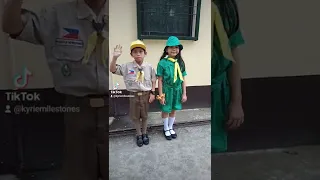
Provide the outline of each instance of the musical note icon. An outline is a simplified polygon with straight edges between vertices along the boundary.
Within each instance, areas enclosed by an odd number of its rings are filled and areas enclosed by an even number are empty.
[[[113,90],[114,90],[118,89],[119,85],[119,83],[116,83],[113,88]]]
[[[15,82],[13,82],[14,84],[16,89],[22,89],[26,87],[28,85],[29,81],[29,77],[33,75],[32,74],[26,67],[23,69],[23,73],[21,74],[19,74],[15,75],[15,76],[13,80]]]

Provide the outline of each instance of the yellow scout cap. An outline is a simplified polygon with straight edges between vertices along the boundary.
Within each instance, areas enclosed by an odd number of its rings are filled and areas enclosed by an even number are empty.
[[[146,52],[146,47],[144,43],[142,41],[138,40],[133,42],[132,42],[130,47],[130,51],[131,51],[135,48],[141,48],[145,50]]]

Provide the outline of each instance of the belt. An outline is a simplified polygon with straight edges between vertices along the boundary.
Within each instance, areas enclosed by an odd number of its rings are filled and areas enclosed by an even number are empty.
[[[89,105],[90,107],[97,108],[104,107],[109,105],[109,101],[110,97],[109,94],[105,94],[101,95],[94,94],[92,95],[87,95],[82,97],[70,95],[66,95],[68,96],[66,97],[68,102],[76,105],[80,105],[78,103],[82,104],[86,106]]]
[[[137,92],[130,92],[131,95],[135,95],[140,96],[148,94],[150,94],[150,91],[141,91]]]
[[[104,107],[109,105],[109,101],[110,95],[108,94],[98,95],[94,94],[92,95],[88,95],[85,97],[89,99],[89,104],[90,106],[95,108]]]

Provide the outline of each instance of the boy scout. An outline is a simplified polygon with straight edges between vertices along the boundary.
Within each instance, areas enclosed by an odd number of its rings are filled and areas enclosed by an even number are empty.
[[[119,75],[123,76],[124,81],[127,89],[133,97],[130,97],[130,117],[134,122],[137,134],[137,144],[140,148],[143,144],[145,145],[149,145],[149,138],[147,134],[147,121],[148,115],[149,103],[153,102],[155,98],[155,89],[156,77],[154,68],[148,63],[144,62],[144,58],[147,53],[145,44],[138,40],[131,43],[130,50],[130,54],[135,60],[121,65],[116,64],[117,58],[121,55],[122,51],[122,47],[118,45],[115,49],[114,52],[112,61],[110,65],[110,72]],[[141,131],[140,118],[142,121],[142,133]]]
[[[44,46],[47,61],[52,74],[56,91],[66,95],[66,106],[80,107],[80,113],[65,113],[65,156],[63,179],[68,180],[87,180],[108,179],[108,136],[107,132],[109,111],[108,102],[108,87],[109,73],[107,68],[108,52],[108,1],[102,0],[79,0],[71,2],[64,2],[42,10],[41,13],[35,13],[25,9],[21,9],[22,4],[22,0],[9,0],[4,8],[3,21],[3,31],[9,34],[12,38]]]

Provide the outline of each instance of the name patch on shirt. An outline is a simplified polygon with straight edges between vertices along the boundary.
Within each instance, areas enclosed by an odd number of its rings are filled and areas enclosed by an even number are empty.
[[[71,40],[67,39],[57,38],[55,42],[56,42],[56,45],[63,46],[71,46],[82,47],[84,46],[84,42],[81,40]]]

